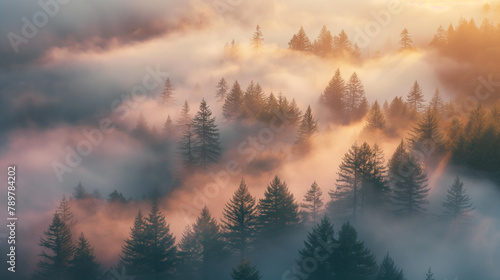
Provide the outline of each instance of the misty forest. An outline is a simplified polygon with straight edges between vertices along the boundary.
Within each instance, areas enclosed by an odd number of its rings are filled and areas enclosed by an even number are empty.
[[[218,4],[207,1],[199,6],[175,3],[175,10],[159,16],[165,6],[127,10],[138,17],[128,21],[117,16],[115,25],[104,18],[105,6],[96,26],[70,36],[54,26],[83,19],[59,19],[36,37],[28,44],[19,44],[19,56],[10,60],[4,47],[0,51],[2,58],[0,162],[18,166],[18,231],[15,274],[3,269],[1,279],[92,280],[130,279],[235,280],[371,280],[500,279],[500,21],[500,3],[448,4],[406,3],[402,12],[391,12],[390,4],[368,1],[367,13],[346,7],[345,13],[356,13],[382,30],[375,34],[356,19],[334,20],[328,18],[342,15],[318,3],[309,8],[294,2],[271,5],[270,12],[246,2]],[[2,259],[8,262],[6,243],[1,241]],[[246,10],[264,15],[254,18],[244,14]],[[81,4],[59,8],[77,11]],[[287,10],[295,20],[283,20]],[[342,12],[342,4],[331,4]],[[140,17],[152,12],[151,19]]]

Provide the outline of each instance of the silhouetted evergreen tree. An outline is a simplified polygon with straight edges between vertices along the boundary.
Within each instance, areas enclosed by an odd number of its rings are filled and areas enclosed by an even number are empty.
[[[323,26],[317,39],[314,41],[313,46],[313,50],[315,54],[324,57],[331,56],[333,52],[333,37],[329,30],[323,24]]]
[[[313,223],[317,223],[316,222],[317,217],[321,214],[323,205],[322,192],[317,183],[313,181],[313,183],[309,189],[304,196],[303,202],[300,206],[306,210],[310,216],[310,219],[311,217]]]
[[[224,100],[227,94],[228,90],[228,86],[226,80],[223,78],[221,78],[216,87],[216,97],[219,102]]]
[[[307,36],[302,26],[301,25],[300,29],[297,34],[293,35],[292,39],[290,40],[288,44],[290,49],[298,51],[307,51],[307,52],[312,50],[312,46],[311,42]]]
[[[234,120],[239,118],[242,110],[243,102],[243,93],[239,84],[237,81],[235,81],[229,93],[226,97],[222,108],[223,116],[228,120]]]
[[[258,49],[259,48],[263,45],[263,41],[264,41],[263,35],[261,31],[261,29],[259,25],[257,25],[256,28],[256,30],[253,35],[251,43],[253,47]]]
[[[347,35],[344,30],[340,30],[342,31],[337,35],[334,38],[333,46],[335,54],[338,56],[345,58],[349,58],[352,53],[352,45]]]
[[[425,101],[423,93],[417,81],[415,81],[407,96],[407,101],[410,110],[414,113],[418,113],[422,111],[425,107],[424,103]]]
[[[424,280],[435,280],[433,276],[433,272],[432,274],[431,269],[429,266],[428,272],[426,274],[426,279]]]
[[[452,185],[448,188],[442,205],[444,209],[443,211],[442,218],[453,221],[458,220],[466,220],[471,218],[471,214],[474,209],[473,205],[469,196],[466,192],[466,190],[463,186],[463,183],[460,179],[458,175]]]
[[[442,97],[438,88],[435,92],[433,95],[429,104],[429,108],[438,116],[442,116],[445,108],[445,105]]]
[[[299,250],[299,260],[296,262],[301,269],[301,274],[307,275],[308,279],[313,280],[334,279],[334,256],[333,251],[339,246],[338,242],[334,237],[334,230],[332,225],[326,216],[324,216],[319,223],[313,227],[312,231],[308,233],[303,248]],[[317,264],[316,269],[307,266],[310,259],[316,260]]]
[[[179,279],[191,280],[200,279],[201,275],[202,259],[202,249],[197,240],[197,238],[191,226],[187,226],[184,231],[181,240],[179,244],[179,254],[180,262],[178,268],[178,273]]]
[[[89,197],[89,193],[88,192],[82,184],[80,181],[75,188],[73,190],[73,199],[77,200],[82,199],[88,198]]]
[[[232,248],[238,250],[242,261],[246,256],[247,250],[253,240],[254,240],[257,228],[257,218],[256,201],[254,197],[252,197],[243,179],[242,179],[238,188],[228,203],[227,202],[223,211],[222,227],[224,230],[225,236],[228,243]]]
[[[387,116],[389,121],[392,126],[399,127],[405,126],[408,120],[409,114],[409,110],[407,105],[404,101],[402,97],[395,97],[391,102],[388,108],[387,112]]]
[[[341,229],[339,232],[339,247],[334,250],[333,259],[333,264],[335,275],[335,279],[342,280],[360,280],[371,279],[377,273],[377,267],[374,255],[365,247],[364,242],[357,240],[357,232],[348,222],[343,224]]]
[[[410,35],[409,34],[408,30],[405,28],[404,29],[400,35],[400,40],[401,50],[408,50],[413,49],[412,42],[413,44],[413,42]]]
[[[293,195],[288,189],[286,183],[281,181],[276,175],[268,186],[264,194],[264,198],[259,200],[258,209],[258,220],[263,237],[270,238],[276,237],[290,229],[296,228],[300,221],[298,211],[299,206],[295,200]]]
[[[320,98],[321,102],[329,108],[332,116],[336,121],[341,121],[344,108],[344,103],[346,91],[346,87],[345,82],[342,77],[340,73],[339,69],[337,69],[334,75],[325,89],[323,93]]]
[[[311,143],[311,139],[317,132],[318,134],[318,125],[316,119],[313,117],[312,112],[310,107],[309,105],[303,117],[297,133],[297,138],[296,143],[300,145],[303,145],[308,147]]]
[[[300,123],[302,117],[302,113],[297,104],[296,103],[295,99],[291,99],[293,100],[289,103],[287,108],[286,109],[286,115],[289,125],[293,125],[292,126],[299,124],[299,121]]]
[[[100,267],[99,269],[100,264],[96,261],[94,253],[94,249],[81,232],[81,234],[76,245],[73,259],[70,261],[70,265],[71,279],[80,280],[93,280],[98,279],[101,274]]]
[[[260,113],[263,108],[264,108],[265,100],[264,94],[261,87],[258,83],[254,84],[252,80],[250,84],[247,88],[243,97],[243,110],[241,113],[241,117],[248,118],[252,119],[257,117]]]
[[[117,192],[117,190],[114,190],[113,192],[109,194],[107,201],[110,203],[127,203],[127,200],[122,193]]]
[[[177,249],[175,245],[175,238],[171,232],[168,224],[166,223],[164,214],[160,210],[157,202],[154,201],[148,216],[145,219],[145,233],[147,241],[146,261],[150,267],[149,271],[158,278],[161,275],[171,275],[174,273],[177,260]]]
[[[181,110],[180,116],[177,125],[179,129],[182,134],[178,144],[179,153],[182,160],[185,166],[189,167],[194,165],[195,163],[193,151],[194,141],[194,135],[192,127],[192,118],[190,114],[190,109],[186,100]]]
[[[195,163],[204,168],[213,163],[217,162],[220,156],[221,152],[219,137],[219,131],[215,121],[215,117],[212,117],[212,113],[204,99],[203,99],[200,105],[200,109],[194,117],[192,125],[194,137],[192,152]]]
[[[395,264],[393,259],[388,255],[388,252],[382,261],[382,262],[379,269],[376,280],[405,280],[405,278],[402,270],[398,268]]]
[[[429,108],[422,117],[417,124],[412,127],[409,133],[409,137],[408,142],[409,148],[414,151],[419,151],[425,155],[423,156],[428,156],[432,153],[436,152],[436,153],[444,151],[444,144],[445,142],[440,131],[438,120],[438,118],[435,112]]]
[[[142,275],[148,273],[147,254],[147,239],[146,226],[144,218],[140,209],[135,218],[133,226],[130,230],[129,238],[125,239],[122,248],[122,253],[120,257],[120,264],[123,265],[128,275]]]
[[[69,228],[60,218],[58,213],[55,213],[53,217],[52,222],[47,231],[44,231],[43,237],[40,238],[39,244],[43,249],[42,253],[39,256],[43,258],[37,264],[37,268],[33,276],[34,279],[53,280],[64,280],[69,279],[69,275],[70,261],[75,251],[75,247],[72,240],[72,236]]]
[[[242,260],[238,265],[236,268],[232,268],[231,276],[233,280],[260,280],[261,278],[260,274],[256,267],[251,265],[251,262],[247,260]]]
[[[440,47],[445,45],[447,41],[446,34],[447,36],[446,32],[442,26],[440,25],[437,30],[437,32],[430,43],[430,45],[436,47]]]
[[[59,217],[69,228],[73,227],[76,223],[77,222],[75,218],[75,217],[70,205],[69,200],[67,200],[65,195],[63,195],[63,199],[61,200],[59,205],[57,208],[56,212],[59,216]]]
[[[169,137],[175,137],[176,132],[176,128],[171,119],[170,114],[169,116],[168,114],[167,119],[163,125],[163,128],[162,128],[165,133],[166,136]]]
[[[377,101],[375,101],[370,110],[367,117],[367,122],[365,126],[366,129],[378,129],[383,130],[386,126],[386,121],[381,109]]]
[[[164,88],[160,96],[158,101],[161,106],[172,104],[174,101],[174,93],[175,95],[174,89],[175,91],[174,87],[169,78],[167,78],[165,82]]]
[[[420,162],[414,157],[408,154],[402,140],[400,145],[392,156],[389,164],[389,168],[393,190],[392,204],[396,213],[407,216],[411,216],[425,212],[424,205],[428,203],[427,198],[429,189],[427,186],[427,175]]]
[[[194,235],[201,250],[201,271],[202,279],[205,280],[220,278],[216,275],[220,275],[218,268],[220,263],[227,255],[225,246],[220,228],[215,219],[211,215],[207,207],[204,207],[201,213],[193,227]]]
[[[271,92],[266,101],[263,109],[260,113],[259,118],[261,121],[268,122],[272,120],[280,110],[279,106],[278,101],[272,92]]]
[[[368,103],[366,99],[363,85],[361,81],[358,77],[356,73],[353,73],[350,78],[347,84],[346,89],[346,93],[343,97],[344,111],[347,122],[356,121],[364,117],[368,110]]]
[[[355,142],[344,156],[339,167],[337,183],[337,187],[338,193],[331,192],[332,199],[338,199],[346,201],[346,209],[352,210],[352,218],[356,220],[358,207],[364,208],[364,193],[371,177],[373,166],[371,149],[368,144],[364,143],[359,147]]]
[[[390,201],[390,190],[388,178],[388,169],[385,163],[384,154],[380,147],[376,143],[372,149],[372,160],[371,158],[372,172],[369,181],[364,185],[365,191],[365,205],[375,208],[385,208]]]

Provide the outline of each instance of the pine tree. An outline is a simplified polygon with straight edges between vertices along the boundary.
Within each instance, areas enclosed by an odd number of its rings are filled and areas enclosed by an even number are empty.
[[[254,240],[257,228],[257,218],[256,201],[254,197],[252,197],[243,179],[242,179],[238,188],[228,203],[227,202],[223,211],[222,228],[224,229],[226,240],[232,248],[238,250],[242,260],[246,257],[247,250],[253,240]]]
[[[179,139],[178,147],[181,158],[185,166],[189,167],[195,164],[193,152],[194,139],[194,135],[192,127],[192,118],[189,112],[190,109],[188,104],[186,100],[181,110],[180,117],[177,124],[179,130],[182,134],[180,141]]]
[[[202,249],[197,240],[197,238],[193,229],[191,226],[187,226],[184,231],[181,240],[179,244],[179,257],[182,261],[179,263],[178,270],[179,279],[183,279],[190,280],[200,279],[201,275],[202,255]]]
[[[301,25],[300,29],[297,34],[293,35],[292,39],[289,41],[288,46],[289,44],[289,49],[299,51],[303,51],[307,52],[312,50],[312,45],[302,26]]]
[[[131,275],[140,275],[148,273],[147,268],[148,270],[147,257],[146,258],[147,252],[146,246],[147,246],[146,226],[144,218],[140,209],[135,218],[133,226],[130,231],[129,238],[125,239],[124,244],[122,247],[122,253],[120,257],[120,264],[123,265],[127,273]]]
[[[310,188],[305,195],[303,201],[305,202],[301,204],[302,208],[306,209],[309,213],[312,219],[312,222],[315,223],[317,218],[320,214],[322,212],[323,202],[322,196],[322,192],[317,183],[315,182],[314,181]]]
[[[75,218],[74,214],[71,208],[69,201],[67,200],[65,195],[63,195],[63,199],[61,200],[59,205],[57,208],[56,212],[61,220],[63,222],[71,229],[76,223],[77,222]]]
[[[242,108],[243,104],[243,93],[239,84],[237,81],[235,81],[229,93],[226,97],[222,108],[223,114],[224,117],[228,120],[234,120],[238,119],[241,113]]]
[[[391,102],[388,109],[387,114],[390,123],[394,126],[400,125],[402,123],[404,124],[408,118],[408,110],[409,112],[408,106],[404,101],[402,97],[395,97]]]
[[[395,264],[393,259],[388,255],[388,252],[382,261],[382,262],[379,269],[376,280],[405,280],[405,278],[402,270],[398,268]]]
[[[160,275],[172,275],[174,272],[177,260],[177,249],[175,245],[175,238],[170,231],[170,227],[166,223],[164,214],[160,210],[157,202],[154,201],[148,216],[144,220],[145,227],[144,232],[145,241],[146,246],[143,248],[145,252],[145,260],[148,272],[154,275],[157,280]]]
[[[258,209],[258,220],[263,236],[270,237],[276,237],[281,233],[285,232],[288,229],[292,229],[298,225],[300,221],[298,211],[299,206],[296,202],[292,193],[288,189],[286,183],[281,181],[276,175],[268,186],[264,194],[264,198],[259,200]]]
[[[248,118],[252,119],[257,117],[263,108],[265,103],[265,99],[264,94],[261,87],[258,83],[256,85],[252,80],[250,84],[247,88],[243,97],[243,110],[240,115],[244,118]]]
[[[187,125],[190,125],[192,121],[192,117],[190,113],[190,108],[188,103],[186,99],[181,109],[181,111],[179,117],[177,121],[177,126],[181,132]]]
[[[334,75],[325,89],[320,99],[322,103],[326,105],[331,111],[333,119],[340,120],[343,112],[344,107],[344,103],[346,91],[346,87],[345,82],[342,77],[340,73],[339,69],[337,69]]]
[[[73,243],[70,229],[60,218],[59,214],[55,213],[53,217],[52,222],[47,231],[44,231],[44,236],[40,238],[39,245],[44,249],[40,255],[42,258],[37,265],[37,269],[34,274],[34,279],[59,280],[65,280],[69,278],[70,261],[75,251],[75,247]]]
[[[433,272],[432,274],[431,269],[429,266],[428,272],[426,274],[426,279],[424,280],[435,280],[433,276]]]
[[[364,242],[357,240],[357,232],[348,222],[343,224],[341,229],[339,232],[339,247],[334,250],[333,258],[334,258],[333,264],[335,275],[335,279],[342,280],[361,280],[370,279],[377,273],[377,267],[374,255],[365,247]]]
[[[390,201],[390,190],[388,178],[388,169],[385,163],[384,154],[380,147],[375,143],[372,149],[372,173],[370,177],[369,183],[364,186],[368,188],[365,192],[365,203],[369,206],[376,208],[384,208]]]
[[[396,177],[401,175],[400,173],[400,169],[402,166],[405,158],[409,156],[403,138],[393,154],[388,163],[389,173],[389,174],[391,181],[397,180],[396,179]]]
[[[437,30],[437,32],[434,36],[432,41],[430,43],[431,46],[437,47],[441,47],[445,45],[447,40],[446,37],[446,32],[442,26],[440,25]]]
[[[279,106],[278,101],[272,92],[271,92],[267,99],[266,100],[265,105],[258,118],[262,121],[267,122],[271,121],[277,112],[279,112]]]
[[[228,90],[228,86],[226,80],[222,77],[220,81],[218,83],[216,87],[216,97],[218,102],[223,101],[226,97]]]
[[[174,99],[175,90],[174,87],[169,78],[167,78],[165,82],[164,88],[161,94],[160,93],[159,101],[158,99],[159,104],[163,106],[168,105],[173,103]]]
[[[100,264],[95,260],[94,249],[85,237],[82,232],[77,243],[73,259],[70,262],[71,279],[80,280],[93,280],[98,279],[101,273],[99,268]]]
[[[445,105],[442,97],[441,96],[439,89],[436,89],[436,90],[429,104],[429,108],[438,116],[444,115],[443,114],[443,112],[445,108]]]
[[[196,164],[204,168],[213,163],[217,162],[220,156],[221,152],[219,137],[219,131],[215,121],[215,117],[212,117],[212,113],[204,99],[203,99],[200,105],[200,108],[193,120],[193,133],[195,137],[194,139],[192,151],[194,160]]]
[[[252,42],[251,42],[253,47],[257,49],[261,47],[262,47],[264,39],[263,40],[263,35],[261,31],[261,29],[259,25],[256,26],[256,30],[254,33],[252,38]]]
[[[73,199],[77,200],[82,199],[88,198],[89,197],[89,193],[88,192],[83,186],[81,182],[80,181],[74,189],[73,192]]]
[[[413,44],[413,42],[410,35],[409,34],[408,30],[405,28],[404,29],[400,35],[400,40],[401,50],[408,50],[413,49],[412,42]]]
[[[169,114],[167,117],[167,119],[163,125],[163,130],[165,133],[167,137],[174,137],[176,132],[176,128],[173,123],[171,118]]]
[[[412,127],[409,133],[409,137],[408,142],[409,148],[413,151],[418,151],[422,152],[427,157],[429,153],[440,152],[444,150],[444,140],[440,131],[438,122],[438,118],[434,111],[429,108],[425,113],[418,123]]]
[[[358,207],[364,208],[364,197],[366,186],[370,179],[373,170],[372,153],[371,149],[367,143],[363,143],[360,147],[355,142],[344,156],[339,167],[337,183],[337,188],[340,193],[330,193],[332,198],[339,199],[346,201],[348,208],[352,209],[352,218],[356,221]]]
[[[427,177],[426,173],[418,159],[410,155],[405,150],[401,158],[397,159],[394,157],[399,157],[397,150],[391,159],[391,176],[393,188],[393,197],[392,202],[395,212],[402,215],[409,216],[417,215],[425,212],[424,205],[428,203],[427,198],[429,190],[427,186]],[[397,161],[400,164],[396,164]]]
[[[304,242],[304,247],[299,250],[299,259],[297,262],[299,267],[304,270],[304,264],[307,264],[307,260],[312,259],[316,259],[318,263],[316,268],[314,271],[302,271],[305,275],[309,275],[307,279],[314,280],[332,279],[334,275],[334,270],[333,266],[334,260],[333,250],[338,247],[338,242],[334,237],[334,229],[328,218],[324,216],[319,223],[313,227],[312,232],[307,233],[307,238]]]
[[[425,107],[424,102],[425,102],[423,93],[417,81],[415,81],[407,96],[407,102],[409,106],[409,108],[413,113],[417,113],[422,111]]]
[[[261,276],[259,272],[255,266],[252,266],[250,261],[243,259],[238,265],[236,268],[232,268],[231,276],[233,280],[260,280]]]
[[[313,50],[315,54],[324,57],[331,56],[333,51],[333,37],[329,30],[323,24],[323,26],[318,37],[315,41],[313,45]]]
[[[201,249],[201,274],[203,280],[214,279],[217,274],[217,264],[226,257],[227,253],[220,229],[220,227],[210,213],[207,207],[204,207],[201,213],[193,227],[195,237]]]
[[[346,87],[346,93],[343,100],[345,116],[348,122],[352,121],[356,121],[362,118],[367,112],[368,106],[363,85],[361,81],[358,77],[356,73],[353,73],[350,78],[348,83]]]
[[[377,101],[375,101],[370,110],[368,113],[367,122],[365,126],[366,129],[372,130],[377,129],[381,130],[385,128],[386,126],[386,121],[381,109]]]
[[[338,35],[334,37],[333,47],[336,54],[342,57],[347,58],[352,52],[352,47],[350,40],[349,40],[347,35],[344,30],[341,30],[341,31]]]
[[[286,109],[286,115],[289,125],[293,125],[292,126],[296,125],[300,122],[302,117],[302,113],[297,104],[296,103],[295,99],[291,99],[293,100],[289,103],[287,108]]]
[[[468,138],[474,140],[479,139],[483,133],[485,129],[487,124],[486,117],[486,111],[479,101],[476,106],[469,114],[468,120],[465,126],[464,131]]]
[[[302,119],[302,121],[298,129],[296,143],[302,145],[309,146],[311,143],[311,139],[318,131],[318,125],[316,120],[313,116],[309,105]]]
[[[463,184],[458,175],[452,185],[448,189],[444,200],[442,203],[443,208],[444,208],[442,216],[443,219],[455,221],[456,220],[466,220],[471,218],[471,214],[474,209],[471,200],[464,187],[463,188]]]
[[[110,203],[127,203],[127,200],[122,193],[117,192],[117,190],[114,190],[113,192],[109,194],[107,201]]]

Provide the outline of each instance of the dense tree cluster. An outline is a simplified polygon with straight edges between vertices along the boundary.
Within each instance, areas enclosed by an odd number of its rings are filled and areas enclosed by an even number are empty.
[[[163,213],[155,199],[146,217],[139,210],[130,230],[129,237],[124,240],[117,268],[124,268],[127,274],[147,279],[218,279],[228,274],[234,279],[261,279],[261,274],[251,260],[262,257],[262,252],[271,244],[278,244],[289,236],[302,233],[304,228],[313,225],[312,229],[307,235],[297,261],[297,267],[291,274],[306,275],[311,279],[328,279],[334,275],[336,279],[404,279],[403,271],[395,265],[394,260],[387,254],[378,267],[374,256],[362,241],[358,240],[356,231],[349,222],[344,223],[336,236],[329,218],[345,220],[345,210],[352,210],[347,216],[355,221],[357,211],[363,213],[365,208],[387,210],[399,215],[417,215],[423,213],[427,194],[426,175],[422,165],[415,158],[411,157],[402,141],[387,164],[384,163],[382,150],[376,145],[370,147],[366,142],[361,145],[354,144],[344,157],[339,169],[336,191],[330,191],[331,200],[325,209],[321,190],[315,181],[304,196],[304,203],[299,204],[283,180],[276,175],[269,184],[262,198],[258,200],[253,196],[243,179],[224,209],[221,222],[217,221],[205,205],[194,224],[187,226],[180,240],[176,242]],[[107,279],[108,273],[102,272],[94,254],[94,249],[82,233],[77,241],[72,239],[71,227],[77,221],[69,203],[97,199],[92,197],[68,200],[64,196],[54,215],[51,225],[40,240],[40,245],[44,248],[34,279]],[[449,188],[442,202],[443,211],[440,217],[451,222],[469,220],[474,209],[461,180],[457,177]],[[75,190],[87,192],[80,182]],[[433,278],[430,270],[426,276]]]
[[[313,53],[321,57],[330,57],[346,59],[355,62],[359,61],[361,57],[360,49],[356,43],[352,44],[344,30],[341,30],[338,35],[333,36],[326,26],[323,26],[317,38],[312,43],[307,35],[302,26],[301,26],[299,30],[290,40],[288,44],[290,49],[296,51]]]
[[[363,84],[355,72],[352,74],[347,83],[343,80],[339,70],[338,68],[337,70],[322,94],[320,95],[320,102],[328,108],[332,119],[340,123],[349,124],[347,123],[358,121],[365,116],[369,109],[369,105],[366,98]]]

